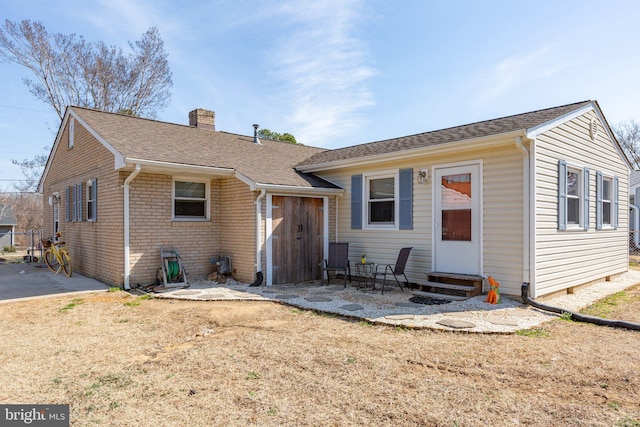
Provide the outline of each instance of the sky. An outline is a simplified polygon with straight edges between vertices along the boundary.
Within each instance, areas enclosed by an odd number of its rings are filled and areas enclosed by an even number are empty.
[[[610,125],[640,118],[640,30],[640,2],[635,0],[539,0],[534,2],[510,0],[281,0],[1,0],[0,22],[29,20],[42,22],[50,33],[79,34],[89,41],[99,41],[128,50],[128,42],[138,41],[148,28],[157,27],[165,44],[173,80],[172,95],[168,106],[157,113],[157,120],[188,125],[188,112],[199,107],[216,112],[216,129],[251,136],[254,122],[275,132],[293,134],[299,142],[316,147],[335,148],[409,135],[592,99],[598,101]],[[23,179],[20,169],[9,161],[28,159],[52,146],[60,122],[53,109],[32,96],[23,82],[30,72],[16,64],[0,63],[0,190],[11,191],[14,180]]]

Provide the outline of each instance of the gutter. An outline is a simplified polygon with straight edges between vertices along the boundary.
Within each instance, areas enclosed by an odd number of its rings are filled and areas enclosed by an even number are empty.
[[[262,229],[261,225],[262,215],[261,211],[262,209],[262,201],[266,194],[266,190],[262,189],[255,201],[256,207],[256,271],[257,273],[262,271],[262,262],[261,264],[262,254],[261,235]]]
[[[134,171],[125,179],[123,186],[124,188],[124,290],[130,290],[130,212],[130,184],[141,171],[141,165],[136,163]]]

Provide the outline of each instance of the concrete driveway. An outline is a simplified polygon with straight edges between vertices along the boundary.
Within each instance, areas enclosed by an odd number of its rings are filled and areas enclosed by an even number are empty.
[[[48,269],[44,263],[34,263],[30,264],[24,263],[16,264],[0,263],[0,303],[17,299],[85,291],[107,291],[108,286],[96,280],[85,277],[76,273],[69,277],[61,273],[56,275]]]

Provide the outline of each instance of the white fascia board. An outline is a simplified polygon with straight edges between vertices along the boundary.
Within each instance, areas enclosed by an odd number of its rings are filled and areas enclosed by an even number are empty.
[[[52,155],[56,150],[59,144],[63,131],[68,121],[70,108],[68,106],[55,138],[53,146],[50,152],[43,172],[40,178],[38,185],[38,192],[42,194],[44,190],[43,188],[43,184],[50,168],[50,164],[52,159]]]
[[[575,110],[569,112],[552,120],[526,130],[526,137],[530,139],[534,139],[543,133],[553,128],[557,127],[586,113],[592,110],[597,110],[593,102],[589,102],[588,104]]]
[[[406,159],[420,156],[442,154],[464,150],[468,150],[469,148],[480,149],[503,145],[508,145],[513,144],[513,139],[517,136],[525,136],[525,129],[487,136],[439,144],[431,146],[412,149],[403,150],[395,152],[341,160],[319,164],[301,166],[294,168],[300,172],[317,172],[352,167]]]
[[[316,195],[329,195],[342,194],[345,190],[341,188],[336,189],[312,187],[303,187],[286,185],[272,184],[268,184],[256,182],[236,170],[235,177],[246,184],[250,187],[250,191],[265,190],[270,193],[307,195],[311,194]]]
[[[224,168],[204,166],[183,164],[168,162],[131,158],[125,158],[123,162],[124,166],[134,166],[138,164],[145,167],[146,171],[154,173],[165,173],[169,172],[176,173],[191,173],[200,175],[217,176],[231,176],[234,174],[234,170],[230,168]]]
[[[586,105],[553,120],[527,130],[526,135],[528,139],[534,139],[544,132],[561,125],[582,115],[593,110],[602,124],[610,140],[614,145],[619,155],[627,166],[630,171],[632,171],[633,167],[619,145],[608,124],[608,123],[596,102],[592,101]]]
[[[84,128],[88,130],[90,134],[96,138],[104,147],[114,155],[114,168],[117,170],[125,166],[125,159],[124,155],[117,150],[83,120],[76,114],[73,110],[69,109],[69,114],[73,115],[76,121],[80,123]]]
[[[256,189],[263,189],[272,194],[286,194],[309,195],[319,196],[324,195],[338,195],[344,193],[345,189],[335,189],[311,187],[288,186],[286,185],[268,184],[256,183]]]
[[[236,170],[235,172],[235,176],[236,178],[250,187],[250,191],[254,191],[259,189],[256,182],[245,175],[241,173]]]

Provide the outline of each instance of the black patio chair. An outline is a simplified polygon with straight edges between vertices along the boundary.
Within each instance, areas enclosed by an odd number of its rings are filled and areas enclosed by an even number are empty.
[[[376,268],[374,282],[378,275],[383,275],[382,288],[382,294],[384,294],[384,289],[386,282],[386,277],[388,272],[393,275],[400,289],[404,292],[403,286],[398,279],[398,276],[403,276],[407,287],[409,287],[409,282],[405,273],[405,269],[408,258],[413,247],[407,247],[401,249],[395,265],[388,264],[384,266],[384,271],[378,272],[378,268],[383,267],[383,265],[376,265]]]
[[[350,266],[348,258],[348,243],[330,242],[329,245],[329,250],[328,259],[324,260],[323,272],[321,278],[321,285],[324,285],[324,273],[326,270],[327,279],[330,284],[331,278],[329,271],[335,271],[335,277],[337,277],[338,272],[342,272],[344,276],[344,286],[346,289],[347,281],[347,275],[351,283],[351,277]]]

